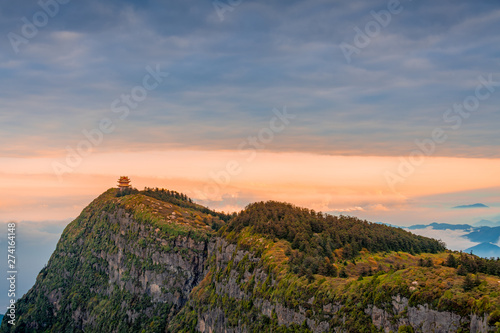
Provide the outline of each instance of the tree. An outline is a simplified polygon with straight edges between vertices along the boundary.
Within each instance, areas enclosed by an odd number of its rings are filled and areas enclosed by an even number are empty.
[[[426,266],[424,267],[433,267],[433,262],[431,258],[427,258],[425,261],[424,265]]]
[[[474,286],[476,287],[480,285],[481,283],[481,281],[479,277],[479,274],[476,274],[474,282]]]
[[[471,274],[467,274],[465,277],[464,281],[462,286],[463,286],[464,291],[468,291],[472,290],[475,286],[475,283],[471,276]]]
[[[327,257],[325,257],[319,268],[319,274],[326,276],[330,276],[335,277],[337,276],[337,272],[335,268],[331,263],[330,259]]]
[[[454,268],[457,268],[457,261],[454,255],[450,253],[447,258],[445,264],[446,266]]]
[[[414,330],[412,326],[406,325],[402,325],[404,326],[400,326],[398,330],[398,333],[414,333]]]
[[[461,276],[463,276],[467,275],[467,271],[463,265],[459,265],[457,270],[457,274]]]

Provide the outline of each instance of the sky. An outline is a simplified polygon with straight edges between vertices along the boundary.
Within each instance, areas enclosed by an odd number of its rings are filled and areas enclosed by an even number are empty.
[[[238,211],[253,201],[278,200],[333,214],[353,215],[371,221],[405,226],[435,222],[454,223],[473,223],[483,219],[500,222],[500,131],[500,4],[494,1],[327,1],[323,0],[293,1],[228,0],[204,1],[96,1],[45,0],[39,1],[2,1],[0,7],[0,222],[18,221],[20,233],[31,233],[24,245],[34,253],[50,239],[40,263],[45,262],[61,231],[89,202],[110,187],[114,187],[119,176],[128,174],[134,187],[163,187],[185,193],[200,203],[220,211]],[[488,207],[457,209],[452,207],[481,203]]]

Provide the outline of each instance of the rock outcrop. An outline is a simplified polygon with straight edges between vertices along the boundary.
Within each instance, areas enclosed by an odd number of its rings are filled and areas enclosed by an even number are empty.
[[[441,333],[456,332],[463,328],[472,333],[485,333],[494,331],[496,328],[488,326],[486,315],[481,318],[474,314],[464,317],[454,313],[430,309],[428,305],[409,306],[409,300],[404,297],[397,296],[393,297],[391,313],[376,306],[371,306],[366,309],[366,313],[370,315],[375,326],[385,332],[397,332],[400,326],[411,326],[417,332],[430,332]]]

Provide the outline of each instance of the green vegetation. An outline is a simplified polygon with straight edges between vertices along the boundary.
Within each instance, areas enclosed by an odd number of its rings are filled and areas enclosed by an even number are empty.
[[[221,220],[226,222],[233,216],[224,213],[216,212],[193,202],[191,198],[189,198],[184,194],[174,191],[164,189],[154,188],[146,188],[142,191],[140,193],[145,195],[162,201],[171,203],[180,207],[189,208],[201,212],[205,214],[210,214],[217,217]]]
[[[238,261],[235,252],[226,265],[219,263],[198,287],[193,290],[191,305],[201,313],[216,308],[225,310],[228,322],[243,325],[251,331],[256,331],[256,317],[248,321],[238,322],[239,314],[231,310],[240,309],[261,313],[257,300],[265,300],[278,303],[297,313],[305,310],[306,317],[315,321],[326,321],[333,327],[341,327],[350,332],[377,332],[365,310],[372,304],[393,314],[392,305],[393,297],[405,297],[409,302],[409,306],[426,305],[438,311],[450,311],[465,317],[473,313],[480,315],[491,313],[500,307],[500,290],[497,280],[487,276],[474,277],[472,287],[464,290],[465,279],[457,274],[457,270],[445,266],[447,253],[412,255],[401,252],[377,253],[375,254],[363,251],[355,259],[356,264],[350,262],[346,264],[342,263],[341,277],[330,277],[318,274],[313,275],[311,280],[308,276],[302,276],[292,273],[288,264],[290,258],[284,254],[292,244],[283,240],[275,242],[250,231],[251,227],[245,227],[235,240],[239,250],[253,248],[258,261],[251,257],[245,256]],[[232,278],[236,278],[239,288],[253,301],[249,309],[245,299],[228,296]],[[324,307],[328,305],[342,304],[336,317],[332,317]],[[373,271],[373,276],[363,276],[363,267],[371,267]],[[412,332],[412,327],[401,327],[402,332]],[[396,264],[401,269],[395,270]],[[225,287],[216,288],[217,284]],[[425,262],[423,266],[418,262]]]
[[[130,187],[125,189],[117,191],[116,196],[117,197],[121,197],[134,194],[138,194],[139,192],[140,191],[132,187]]]
[[[292,271],[297,274],[310,276],[314,274],[320,274],[328,276],[337,276],[337,269],[331,264],[335,262],[353,259],[364,249],[370,252],[379,252],[402,251],[413,254],[424,253],[437,253],[445,250],[445,246],[438,241],[424,237],[415,235],[403,230],[360,220],[356,218],[343,216],[338,217],[315,212],[311,210],[296,207],[290,204],[270,201],[252,204],[232,219],[227,227],[226,234],[237,234],[247,227],[251,227],[252,231],[271,239],[279,239],[286,240],[291,244],[291,248],[287,254],[291,257],[289,263]]]
[[[480,273],[498,276],[500,277],[500,258],[492,258],[488,259],[479,257],[461,252],[460,253],[457,259],[454,254],[449,254],[446,263],[447,267],[458,267],[458,274],[464,276],[468,273],[477,274],[475,273]]]

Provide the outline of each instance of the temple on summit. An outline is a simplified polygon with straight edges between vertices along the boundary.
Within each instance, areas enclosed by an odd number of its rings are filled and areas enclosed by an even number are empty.
[[[130,182],[131,181],[129,177],[125,176],[121,176],[118,181],[118,186],[120,190],[121,191],[122,191],[131,187]]]

